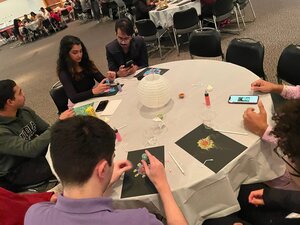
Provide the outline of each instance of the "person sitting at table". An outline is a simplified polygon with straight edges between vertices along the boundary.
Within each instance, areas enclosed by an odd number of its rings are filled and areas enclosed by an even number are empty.
[[[115,25],[116,39],[108,44],[106,46],[106,55],[108,63],[109,70],[116,72],[116,76],[123,77],[133,74],[140,68],[147,67],[148,65],[148,57],[147,50],[145,42],[143,38],[139,36],[134,36],[134,30],[132,22],[127,18],[122,18],[117,20]],[[133,60],[133,64],[126,68],[125,66],[126,62],[131,61],[129,60]]]
[[[150,5],[150,1],[146,0],[134,0],[133,3],[135,7],[136,19],[137,20],[145,19],[149,19],[149,11],[150,11],[156,7],[155,5]]]
[[[47,7],[46,9],[49,14],[50,18],[50,22],[58,29],[61,29],[62,28],[61,23],[61,17],[56,13],[51,9],[53,8]]]
[[[83,43],[78,37],[67,35],[62,38],[60,42],[59,57],[57,61],[57,74],[63,86],[68,97],[72,103],[68,102],[70,107],[74,103],[86,100],[104,92],[110,88],[106,83],[107,78],[98,70],[93,61],[90,60],[86,47]],[[107,76],[109,80],[115,80],[115,73],[111,71],[107,71]],[[99,83],[95,87],[95,80]]]
[[[255,112],[254,108],[247,108],[244,113],[243,116],[244,123],[244,127],[253,133],[261,137],[266,141],[275,143],[276,139],[269,133],[272,131],[272,127],[268,125],[267,120],[267,115],[263,106],[262,102],[258,102],[259,112]],[[259,79],[251,84],[251,89],[254,91],[259,91],[265,93],[278,93],[283,97],[287,99],[296,99],[300,98],[300,86],[290,86],[279,84],[275,84]]]
[[[22,187],[39,183],[53,177],[52,173],[45,157],[50,140],[50,125],[43,120],[31,109],[25,106],[25,97],[21,88],[12,80],[0,80],[0,163],[0,185],[5,187],[7,189],[15,191]],[[74,115],[74,114],[71,110],[67,110],[60,115],[59,119],[63,120]]]
[[[33,21],[27,17],[29,16],[26,14],[25,14],[23,19],[22,22],[24,25],[31,22]]]
[[[32,22],[33,21],[37,21],[38,26],[36,30],[41,34],[46,35],[46,33],[45,29],[43,25],[43,21],[46,19],[42,16],[42,14],[37,13],[39,14],[37,14],[33,12],[30,12]]]
[[[43,17],[47,19],[51,18],[50,17],[50,15],[48,11],[44,9],[46,8],[42,7],[41,6],[40,10],[42,14]]]
[[[104,197],[106,190],[116,182],[124,172],[132,169],[132,164],[127,160],[114,161],[115,153],[115,142],[116,138],[114,130],[107,124],[103,121],[95,117],[89,116],[78,116],[71,119],[56,123],[51,131],[51,148],[50,152],[54,169],[60,179],[63,186],[63,195],[58,195],[56,204],[47,202],[43,203],[38,203],[30,207],[25,216],[25,225],[38,224],[48,225],[53,224],[69,224],[97,224],[114,225],[125,224],[138,225],[142,224],[153,225],[164,225],[158,219],[145,208],[117,210],[113,208],[113,200],[108,197]],[[150,162],[149,165],[143,160],[142,161],[146,174],[156,188],[158,192],[162,202],[166,216],[167,224],[171,225],[187,225],[187,222],[175,201],[168,183],[164,166],[157,158],[147,151],[146,152]]]
[[[72,6],[72,3],[68,0],[66,0],[64,3],[64,7],[66,8],[68,6]]]
[[[273,116],[276,125],[271,133],[278,139],[277,145],[274,150],[286,163],[286,170],[283,175],[270,181],[261,183],[242,185],[239,193],[238,200],[242,210],[236,214],[221,218],[208,220],[204,225],[225,224],[224,221],[228,221],[238,217],[251,223],[257,225],[266,225],[270,224],[275,225],[280,225],[287,224],[292,225],[300,224],[300,218],[285,218],[292,212],[300,214],[300,150],[300,99],[287,101],[285,105],[282,107],[281,111]]]

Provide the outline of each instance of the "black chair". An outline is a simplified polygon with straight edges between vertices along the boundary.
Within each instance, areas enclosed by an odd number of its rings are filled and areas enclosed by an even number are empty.
[[[255,21],[256,17],[256,16],[251,0],[234,0],[234,3],[237,8],[239,13],[242,18],[244,18],[245,17],[243,13],[242,12],[247,5],[250,5],[251,10],[253,18],[251,21],[251,22]]]
[[[57,31],[56,30],[56,29],[52,24],[49,19],[44,19],[42,22],[42,23],[44,27],[47,31],[48,34],[50,34]]]
[[[189,51],[192,59],[193,55],[201,57],[216,57],[221,56],[223,61],[224,57],[221,47],[221,37],[220,33],[216,30],[211,28],[204,28],[200,30],[196,30],[191,33],[189,40]]]
[[[238,14],[236,6],[234,4],[233,0],[216,0],[216,1],[213,5],[212,10],[212,14],[213,14],[212,18],[203,18],[203,20],[214,23],[216,31],[217,30],[219,30],[217,23],[229,18],[234,14],[237,22],[238,28],[238,32],[240,32],[240,27]],[[242,21],[245,29],[245,25],[243,17],[242,16]]]
[[[143,37],[146,43],[151,43],[156,44],[157,41],[157,48],[154,50],[157,50],[158,48],[160,55],[161,60],[162,58],[162,48],[160,42],[161,37],[167,32],[168,32],[167,29],[157,29],[154,23],[149,19],[145,19],[141,20],[137,20],[135,24],[138,31],[138,34]]]
[[[266,77],[263,66],[264,56],[264,47],[262,43],[253,39],[247,38],[239,38],[241,39],[234,38],[229,44],[226,54],[226,61],[246,68],[254,73],[263,79],[267,78]]]
[[[300,85],[300,45],[297,45],[291,44],[284,49],[279,59],[277,67],[277,75],[278,83],[282,83],[282,81],[285,81],[293,85]]]
[[[173,18],[173,30],[176,48],[179,56],[179,47],[177,39],[177,35],[188,34],[202,26],[201,25],[195,8],[191,8],[186,10],[174,13]]]
[[[47,180],[45,180],[35,184],[21,186],[17,186],[13,185],[8,181],[3,178],[0,178],[0,187],[16,193],[23,192],[43,192],[48,190],[52,188],[58,184],[59,182],[54,176],[53,177]]]
[[[69,11],[67,9],[63,9],[62,11],[61,9],[61,16],[63,21],[66,22],[70,20],[70,16],[69,18],[70,14]]]
[[[53,100],[58,110],[58,114],[60,114],[66,110],[68,109],[68,98],[65,92],[63,85],[58,81],[52,87],[49,93]]]

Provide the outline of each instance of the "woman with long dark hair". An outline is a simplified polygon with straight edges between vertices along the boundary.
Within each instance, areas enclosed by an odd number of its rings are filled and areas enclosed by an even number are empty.
[[[73,104],[93,97],[96,95],[100,94],[109,89],[109,85],[105,84],[107,79],[114,80],[115,76],[115,72],[107,71],[107,78],[101,74],[101,73],[97,68],[92,60],[90,60],[86,47],[78,37],[68,35],[63,37],[60,43],[59,57],[57,61],[57,73],[60,80],[64,87],[66,94]],[[95,87],[95,80],[99,83]]]

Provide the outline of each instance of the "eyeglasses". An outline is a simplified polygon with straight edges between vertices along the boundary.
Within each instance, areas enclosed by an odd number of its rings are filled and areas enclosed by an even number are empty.
[[[131,36],[125,37],[123,37],[117,36],[118,41],[121,42],[129,42],[130,41],[132,37]]]
[[[278,156],[279,157],[291,168],[296,172],[296,174],[292,173],[289,173],[294,176],[300,177],[300,171],[297,169],[285,158],[286,156],[279,147],[276,147],[274,150],[274,151]]]

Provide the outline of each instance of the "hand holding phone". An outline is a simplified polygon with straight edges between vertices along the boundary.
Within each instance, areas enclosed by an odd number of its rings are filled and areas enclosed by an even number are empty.
[[[133,63],[133,60],[130,60],[125,63],[125,68],[129,68],[132,67]]]
[[[228,100],[228,103],[233,104],[257,104],[259,99],[259,96],[255,95],[231,95]]]
[[[104,110],[106,107],[109,101],[108,100],[104,100],[100,102],[96,109],[96,112],[99,112],[104,111]]]

